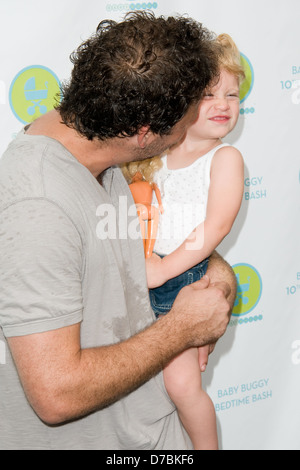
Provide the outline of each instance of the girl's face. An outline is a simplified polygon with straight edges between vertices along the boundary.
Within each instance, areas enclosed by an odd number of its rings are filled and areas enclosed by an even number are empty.
[[[205,139],[211,139],[222,138],[232,131],[236,124],[239,116],[239,107],[240,103],[239,94],[239,80],[233,75],[222,68],[219,81],[214,87],[207,89],[200,104],[198,119],[189,130],[195,137]]]

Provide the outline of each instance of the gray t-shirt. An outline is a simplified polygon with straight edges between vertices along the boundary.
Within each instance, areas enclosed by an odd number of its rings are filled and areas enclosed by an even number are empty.
[[[113,405],[70,423],[52,427],[43,423],[28,404],[7,345],[6,337],[22,336],[53,330],[81,322],[81,348],[87,348],[111,344],[127,339],[152,323],[155,320],[149,304],[142,241],[126,235],[126,227],[134,233],[137,228],[137,218],[130,208],[133,202],[127,185],[118,167],[106,170],[101,186],[88,170],[83,166],[58,141],[42,136],[30,136],[21,132],[9,146],[0,161],[0,449],[191,449],[191,443],[181,425],[175,408],[166,392],[161,374]]]

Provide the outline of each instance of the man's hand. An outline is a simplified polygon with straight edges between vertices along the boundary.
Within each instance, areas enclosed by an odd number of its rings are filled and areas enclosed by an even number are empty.
[[[205,372],[208,362],[208,357],[210,353],[210,345],[208,345],[198,348],[199,365],[200,367],[201,372]]]
[[[168,315],[173,317],[173,321],[180,324],[181,329],[185,329],[190,341],[190,347],[199,347],[210,344],[214,344],[225,332],[229,322],[230,318],[231,307],[227,299],[230,295],[231,290],[228,284],[224,282],[218,282],[211,284],[208,276],[204,276],[201,280],[183,288],[179,293],[176,299],[172,309]]]

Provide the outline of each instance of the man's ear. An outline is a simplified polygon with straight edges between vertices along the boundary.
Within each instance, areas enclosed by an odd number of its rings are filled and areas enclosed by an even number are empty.
[[[149,142],[149,139],[152,134],[149,126],[142,126],[137,135],[137,139],[139,147],[142,149],[146,148],[146,146]]]

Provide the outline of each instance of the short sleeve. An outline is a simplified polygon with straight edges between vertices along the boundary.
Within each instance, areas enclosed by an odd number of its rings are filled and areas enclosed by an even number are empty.
[[[67,214],[59,206],[43,198],[25,200],[11,205],[0,213],[0,325],[6,337],[21,336],[53,330],[79,323],[82,319],[83,304],[82,299],[82,268],[83,252],[81,238],[75,226]]]

